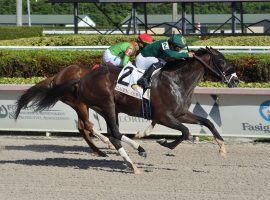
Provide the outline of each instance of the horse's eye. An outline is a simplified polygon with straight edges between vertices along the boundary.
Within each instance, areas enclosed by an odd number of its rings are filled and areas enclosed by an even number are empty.
[[[225,67],[226,65],[226,61],[221,59],[219,60],[218,61],[218,65],[222,67]]]

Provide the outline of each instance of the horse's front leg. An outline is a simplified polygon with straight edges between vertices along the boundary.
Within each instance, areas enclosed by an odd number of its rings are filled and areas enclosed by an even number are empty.
[[[107,124],[107,128],[109,137],[109,139],[123,159],[125,163],[128,167],[132,169],[134,174],[140,174],[140,172],[137,167],[132,161],[129,156],[126,152],[124,148],[121,143],[121,140],[129,143],[131,139],[128,138],[120,133],[119,130],[118,126],[119,126],[117,113],[115,111],[115,104],[110,101],[106,103],[104,101],[104,106],[101,113],[105,120]]]
[[[130,145],[133,149],[137,150],[139,155],[143,157],[147,157],[146,151],[145,151],[143,147],[142,149],[142,146],[133,140],[124,135],[121,134],[118,139]],[[116,123],[119,130],[119,126],[118,113],[116,113]]]
[[[218,132],[215,127],[211,121],[205,118],[195,115],[192,113],[188,111],[185,115],[181,116],[181,122],[184,123],[197,124],[205,126],[210,130],[218,144],[220,148],[219,149],[219,153],[220,155],[225,157],[226,155],[226,150],[223,138],[221,136]]]
[[[172,119],[172,117],[170,117],[170,120],[164,123],[164,122],[161,124],[170,128],[178,130],[182,132],[182,135],[178,136],[174,141],[170,142],[169,142],[165,139],[161,139],[157,141],[159,144],[170,149],[173,149],[183,141],[186,140],[188,140],[190,135],[191,135],[188,128],[179,122],[178,121],[177,119]]]

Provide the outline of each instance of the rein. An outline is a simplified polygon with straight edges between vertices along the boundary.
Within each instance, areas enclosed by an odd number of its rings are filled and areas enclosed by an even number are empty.
[[[194,58],[198,60],[200,62],[207,68],[219,77],[222,77],[224,81],[224,82],[228,83],[229,81],[224,73],[217,67],[215,62],[213,62],[214,66],[218,69],[218,72],[210,67],[210,65],[208,64],[203,60],[199,57],[195,55],[194,54]]]
[[[194,54],[194,58],[195,58],[200,62],[207,68],[212,71],[212,72],[218,76],[220,76],[220,74],[211,68],[210,65],[209,65],[203,60],[199,57],[195,55]]]

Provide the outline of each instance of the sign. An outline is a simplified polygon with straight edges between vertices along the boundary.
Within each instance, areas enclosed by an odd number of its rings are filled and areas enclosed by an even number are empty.
[[[253,137],[270,137],[270,90],[261,90],[248,92],[244,93],[243,89],[238,90],[228,89],[224,90],[214,89],[206,90],[200,89],[195,93],[189,110],[195,114],[208,119],[213,123],[215,127],[222,136]],[[14,120],[16,105],[16,101],[22,93],[22,91],[10,90],[2,90],[0,94],[0,130],[13,131],[33,131],[56,132],[78,132],[77,127],[77,114],[72,108],[62,102],[58,102],[53,108],[45,110],[41,112],[36,112],[32,106],[26,109],[22,109],[17,121]],[[145,119],[129,116],[125,114],[119,114],[120,132],[134,134],[141,130],[145,130],[152,122]],[[90,110],[90,121],[94,123],[94,128],[99,131],[105,133],[107,132],[107,127],[104,119],[94,111]],[[182,133],[178,130],[174,130],[160,125],[156,125],[152,133],[156,135],[179,135]],[[208,128],[200,125],[185,124],[190,130],[191,134],[196,135],[212,135]]]

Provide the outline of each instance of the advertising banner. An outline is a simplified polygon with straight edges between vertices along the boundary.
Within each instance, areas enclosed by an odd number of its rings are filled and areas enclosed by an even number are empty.
[[[250,137],[248,136],[265,137],[270,137],[270,96],[250,96],[243,98],[243,96],[231,95],[227,95],[225,96],[221,96],[220,100],[221,110],[222,125],[223,129],[223,133],[229,136],[243,136]]]
[[[270,95],[261,94],[257,95],[251,94],[239,95],[235,94],[221,93],[213,90],[213,94],[204,92],[197,92],[194,96],[189,110],[195,114],[208,119],[212,122],[221,135],[226,136],[257,137],[270,137]],[[62,102],[58,102],[54,107],[37,113],[32,106],[22,110],[17,121],[14,120],[16,105],[16,101],[22,93],[22,91],[6,91],[0,92],[0,130],[5,131],[24,131],[59,132],[78,132],[77,127],[77,114],[72,108]],[[120,133],[126,133],[133,134],[146,129],[150,125],[151,121],[145,119],[129,116],[125,114],[119,114]],[[105,133],[107,132],[105,120],[95,112],[90,109],[90,121],[94,123],[95,130]],[[160,125],[156,125],[152,133],[158,135],[181,135],[180,131],[171,129]],[[196,135],[212,135],[208,128],[198,125],[185,124],[190,130],[191,134]]]

